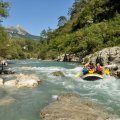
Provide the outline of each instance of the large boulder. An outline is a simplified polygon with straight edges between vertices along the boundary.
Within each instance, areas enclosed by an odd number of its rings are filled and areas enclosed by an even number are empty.
[[[95,103],[90,102],[86,100],[81,100],[79,97],[79,96],[71,94],[64,94],[64,95],[59,96],[57,100],[46,107],[41,111],[40,116],[41,116],[43,120],[109,120],[107,119],[112,120],[113,116],[110,115],[102,109],[94,104]]]
[[[59,71],[55,71],[55,72],[50,73],[55,76],[65,76],[63,72]]]
[[[18,75],[17,76],[17,80],[18,82],[17,86],[18,88],[25,87],[34,87],[38,86],[40,81],[41,81],[39,78],[34,75],[29,75],[20,74]]]
[[[7,60],[3,59],[0,60],[0,65],[2,65],[7,66],[8,64]]]
[[[57,61],[72,62],[79,62],[80,60],[80,58],[75,54],[63,54],[59,56],[58,57],[56,60]]]
[[[4,82],[4,86],[9,87],[17,87],[18,83],[18,81],[16,80],[8,80],[10,81],[6,81]]]
[[[3,81],[4,82],[2,78],[0,78],[0,86],[3,85]]]
[[[83,60],[83,64],[87,62],[90,62],[91,61],[96,64],[97,63],[101,63],[102,65],[115,64],[120,64],[120,47],[112,47],[110,48],[106,48],[100,51],[96,52],[93,54],[88,55],[84,58],[83,58],[82,62]]]
[[[116,64],[113,64],[104,66],[105,67],[109,69],[109,70],[113,70],[114,71],[118,70],[119,66]]]
[[[120,79],[120,70],[117,71],[117,75]]]
[[[41,81],[37,76],[33,75],[28,75],[20,74],[16,74],[12,76],[12,79],[6,80],[3,81],[2,77],[0,80],[0,85],[4,85],[6,87],[14,87],[18,88],[25,87],[34,87],[38,86]]]
[[[115,71],[111,71],[111,75],[116,76],[114,77],[120,78],[120,69],[119,69]]]

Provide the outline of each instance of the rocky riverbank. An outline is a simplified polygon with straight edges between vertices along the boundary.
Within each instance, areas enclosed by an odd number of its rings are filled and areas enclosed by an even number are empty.
[[[106,48],[102,50],[89,55],[84,58],[83,57],[82,63],[84,64],[88,62],[92,61],[94,64],[99,63],[103,66],[108,68],[110,71],[111,75],[116,76],[114,77],[119,77],[120,79],[120,47],[112,47],[110,48]]]
[[[79,56],[79,57],[74,54],[64,54],[60,56],[58,56],[57,61],[61,61],[72,62],[78,62],[82,64],[83,64],[87,63],[91,61],[96,65],[98,63],[99,63],[105,67],[106,67],[110,70],[111,74],[112,75],[116,77],[119,77],[120,79],[120,47],[111,47],[103,49],[100,51],[96,52],[93,54],[87,55],[86,57],[82,58]]]
[[[64,94],[58,97],[57,100],[46,107],[40,112],[40,115],[43,120],[115,120],[116,116],[111,115],[106,112],[101,108],[94,103],[87,100],[82,99],[81,100],[79,96],[73,94],[67,93],[69,94]]]

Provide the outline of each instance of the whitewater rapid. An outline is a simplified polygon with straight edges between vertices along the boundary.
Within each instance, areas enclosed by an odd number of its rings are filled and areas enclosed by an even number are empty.
[[[24,99],[19,104],[26,104],[26,106],[24,109],[28,109],[27,107],[29,106],[30,102],[33,103],[34,108],[38,110],[38,104],[39,106],[39,112],[47,102],[47,105],[50,101],[56,99],[59,94],[67,92],[74,93],[75,93],[79,95],[84,98],[91,100],[101,105],[107,110],[115,114],[116,114],[120,115],[120,79],[116,79],[115,77],[111,76],[105,77],[104,79],[95,81],[86,81],[80,78],[75,78],[75,74],[79,73],[82,69],[82,66],[78,64],[72,63],[52,62],[48,61],[26,60],[25,61],[21,60],[22,61],[15,61],[13,65],[11,63],[10,70],[15,71],[18,73],[29,74],[33,74],[40,78],[42,81],[41,85],[37,88],[33,90],[19,91],[18,93],[13,90],[9,90],[10,94],[14,95],[15,97],[19,95],[18,101]],[[64,77],[60,76],[53,76],[51,73],[56,71],[60,71],[63,72],[65,76]],[[31,91],[33,94],[30,96],[28,93]],[[16,108],[15,109],[19,106],[18,104],[16,106],[12,105]],[[26,95],[26,100],[24,97],[23,93],[24,94]],[[31,112],[31,118],[33,117],[32,113],[32,109]],[[39,119],[34,117],[34,120],[38,120]],[[26,118],[28,113],[25,114]],[[0,117],[4,118],[4,117],[0,115]],[[8,119],[3,119],[6,120],[10,120]],[[34,98],[30,97],[34,96]],[[12,107],[8,108],[9,109]]]

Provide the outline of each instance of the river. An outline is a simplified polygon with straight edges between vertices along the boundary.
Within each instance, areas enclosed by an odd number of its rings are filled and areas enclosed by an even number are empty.
[[[75,78],[75,74],[79,72],[82,68],[79,64],[74,63],[60,62],[43,61],[37,60],[13,60],[15,61],[10,61],[10,62],[14,63],[9,65],[10,70],[16,71],[17,73],[30,74],[34,74],[39,77],[42,81],[40,85],[38,87],[34,88],[25,88],[21,89],[13,88],[8,88],[0,87],[0,100],[3,100],[2,102],[5,102],[5,104],[0,104],[0,120],[40,120],[40,113],[41,109],[42,109],[51,102],[55,100],[58,95],[62,93],[69,93],[67,92],[75,93],[79,95],[84,98],[86,98],[95,102],[99,104],[105,108],[107,110],[115,114],[120,115],[120,79],[116,79],[115,77],[106,77],[105,79],[96,81],[85,81],[80,78]],[[52,75],[51,73],[55,71],[62,71],[65,75],[65,77],[57,77]],[[7,99],[13,102],[5,101],[3,101]]]

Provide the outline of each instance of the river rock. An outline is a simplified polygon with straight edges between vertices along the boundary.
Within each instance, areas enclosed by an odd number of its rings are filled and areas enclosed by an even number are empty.
[[[117,64],[113,64],[104,66],[105,67],[109,69],[109,70],[113,70],[114,71],[118,70],[118,68],[119,68]]]
[[[101,63],[103,65],[116,64],[120,64],[120,47],[108,47],[110,48],[106,48],[100,51],[96,52],[93,54],[88,55],[82,59],[83,63],[84,64],[91,61],[96,64],[97,63]]]
[[[63,72],[59,71],[54,71],[56,72],[52,72],[52,75],[57,76],[65,76]]]
[[[120,78],[120,69],[116,70],[118,71],[111,71],[111,75],[116,76],[114,77]]]
[[[59,55],[56,60],[57,61],[70,62],[79,62],[80,60],[80,58],[75,54],[61,54],[63,55]]]
[[[94,104],[93,102],[88,102],[90,101],[80,99],[80,97],[76,95],[70,94],[66,94],[59,96],[57,100],[46,107],[40,112],[40,115],[43,120],[112,120],[111,118],[114,116],[111,116],[106,112],[99,107]]]
[[[117,71],[117,75],[120,79],[120,70]]]
[[[0,86],[3,85],[3,80],[4,79],[0,78]]]
[[[0,65],[2,65],[7,66],[8,64],[7,60],[3,59],[0,60]]]
[[[10,81],[5,81],[4,84],[4,86],[9,87],[16,87],[18,85],[18,81],[16,80],[8,80]]]
[[[18,75],[17,76],[17,80],[18,82],[17,86],[18,88],[25,87],[34,87],[38,86],[40,81],[41,81],[39,78],[34,75],[29,75],[20,74]]]

